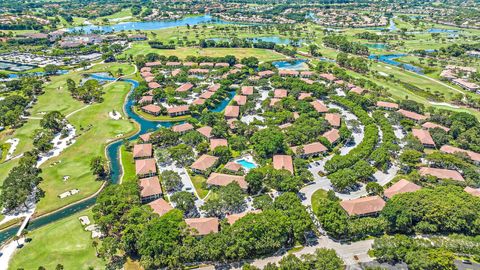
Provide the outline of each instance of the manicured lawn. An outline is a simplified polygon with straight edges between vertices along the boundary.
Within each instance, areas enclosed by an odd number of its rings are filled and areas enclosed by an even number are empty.
[[[125,146],[121,145],[121,160],[123,167],[123,171],[122,182],[125,181],[129,181],[134,180],[136,179],[135,168],[135,163],[133,157],[133,153],[129,151],[126,150]]]
[[[199,56],[222,57],[228,55],[233,55],[239,58],[252,57],[257,57],[261,61],[268,61],[285,59],[286,57],[283,55],[271,50],[251,48],[207,48],[185,47],[180,47],[174,50],[164,50],[154,49],[149,46],[146,42],[140,42],[134,44],[131,49],[128,50],[124,53],[134,55],[140,54],[157,53],[161,55],[169,56],[174,55],[180,57],[178,58],[184,59],[188,56]]]
[[[185,121],[191,118],[193,117],[190,115],[186,115],[174,117],[166,116],[168,115],[163,115],[155,116],[144,112],[136,107],[134,107],[134,112],[141,116],[143,118],[148,120],[157,121],[169,122],[176,121]]]
[[[123,82],[117,82],[106,87],[104,97],[104,102],[92,105],[69,118],[70,123],[76,127],[78,136],[75,143],[63,151],[61,155],[51,159],[42,166],[43,171],[41,175],[44,181],[39,185],[46,193],[37,206],[37,214],[48,212],[78,200],[94,193],[101,186],[102,182],[96,180],[90,170],[90,161],[93,156],[104,156],[104,150],[106,146],[112,139],[124,136],[134,131],[134,124],[127,119],[113,120],[107,115],[111,110],[122,111],[123,101],[130,89],[130,84]],[[72,189],[79,189],[80,193],[63,199],[58,198],[58,195]],[[63,177],[67,175],[71,177],[67,180],[63,182]],[[49,165],[60,160],[61,163],[51,166]]]
[[[208,194],[208,190],[204,189],[202,186],[202,184],[206,182],[206,178],[204,176],[196,174],[189,172],[190,177],[197,192],[200,197],[203,198]]]
[[[321,198],[327,198],[327,191],[322,189],[318,189],[320,190],[315,191],[312,196],[312,209],[315,213],[316,212],[319,206],[319,204],[318,200]]]
[[[105,263],[103,260],[95,256],[95,250],[92,246],[91,232],[86,232],[77,217],[88,215],[92,223],[93,221],[91,210],[86,210],[74,215],[32,231],[27,236],[33,240],[28,243],[14,255],[10,263],[10,269],[16,269],[20,268],[27,269],[36,269],[40,266],[50,269],[54,269],[58,264],[62,264],[65,269],[87,269],[92,266],[95,269],[104,269]]]

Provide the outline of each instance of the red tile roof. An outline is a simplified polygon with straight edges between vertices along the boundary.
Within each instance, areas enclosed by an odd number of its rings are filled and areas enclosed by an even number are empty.
[[[422,144],[431,146],[435,146],[435,143],[428,130],[418,129],[412,129],[412,132],[413,136],[414,136],[419,139],[419,140]]]
[[[160,198],[149,203],[148,205],[152,208],[153,212],[161,216],[173,209],[173,207],[167,202],[163,199]]]
[[[204,126],[202,127],[197,129],[198,133],[199,132],[206,137],[209,138],[211,137],[212,127],[208,126]]]
[[[239,106],[229,105],[225,108],[224,116],[228,118],[237,118],[239,115],[240,110]]]
[[[150,135],[151,137],[152,132],[148,132],[150,133],[146,133],[139,136],[142,141],[144,142],[148,142],[150,139]]]
[[[422,188],[421,187],[411,182],[404,179],[401,179],[401,180],[394,184],[390,187],[385,190],[384,191],[384,195],[388,198],[392,198],[394,195],[402,193],[413,192],[418,190]]]
[[[145,63],[145,66],[150,67],[157,66],[161,65],[161,62],[157,61],[158,62],[149,62]]]
[[[294,172],[293,161],[291,156],[287,155],[274,155],[273,158],[273,168],[277,170],[279,170],[284,169],[289,171],[293,174]]]
[[[227,222],[231,225],[235,224],[234,223],[248,214],[257,214],[263,212],[260,210],[252,210],[254,211],[240,213],[238,214],[234,214],[228,215],[226,216]]]
[[[216,83],[216,84],[211,85],[213,86],[209,86],[207,90],[211,92],[215,92],[219,90],[221,88],[221,84]]]
[[[341,118],[340,114],[336,113],[327,113],[326,115],[325,113],[325,118],[329,123],[331,125],[335,127],[339,127],[341,123]]]
[[[340,137],[339,130],[335,129],[331,129],[323,134],[322,136],[326,138],[330,143],[333,143],[337,141]]]
[[[480,190],[479,188],[475,189],[470,187],[465,187],[464,191],[474,196],[479,197],[480,197]]]
[[[152,144],[135,144],[133,150],[133,157],[135,158],[139,158],[152,157]]]
[[[419,114],[415,112],[405,110],[401,109],[397,111],[399,113],[405,117],[416,121],[424,120],[428,118],[427,116]]]
[[[198,158],[190,167],[193,169],[201,171],[206,171],[210,168],[215,165],[218,160],[218,157],[213,156],[205,154],[204,154]]]
[[[379,107],[394,109],[398,109],[399,107],[400,106],[396,103],[381,101],[377,101],[376,106]]]
[[[247,102],[247,96],[240,95],[236,95],[234,98],[234,100],[238,105],[242,106],[246,104]]]
[[[242,95],[247,95],[245,96],[252,95],[254,91],[254,90],[253,86],[242,86],[241,91]]]
[[[242,167],[241,165],[235,162],[228,162],[224,167],[224,169],[234,172],[238,172],[238,171],[243,168]]]
[[[186,83],[178,87],[175,91],[178,92],[185,92],[191,90],[193,88],[193,84],[189,83]]]
[[[310,103],[314,108],[317,112],[322,113],[327,112],[328,110],[328,109],[325,104],[321,101],[319,100],[315,100]]]
[[[329,81],[335,81],[336,79],[336,78],[333,74],[323,73],[319,75],[321,76],[320,77],[325,79]]]
[[[262,71],[258,73],[259,76],[263,78],[264,77],[273,76],[271,75],[276,74],[272,71],[268,70],[264,71]]]
[[[233,175],[218,173],[212,173],[207,180],[207,184],[211,185],[220,186],[225,186],[233,182],[237,182],[239,186],[243,189],[247,189],[248,188],[248,184],[245,180],[244,176]]]
[[[148,112],[153,113],[155,114],[160,112],[161,111],[161,107],[157,105],[151,104],[141,107],[141,109]]]
[[[217,233],[219,230],[219,222],[218,218],[188,218],[190,219],[185,219],[185,223],[186,223],[188,227],[192,229],[192,234],[195,235],[201,236],[206,235],[210,233]]]
[[[298,76],[299,74],[299,72],[295,70],[289,70],[281,69],[283,70],[279,70],[278,74],[281,76]]]
[[[159,180],[159,178],[155,176],[156,177],[152,177],[144,178],[139,180],[140,190],[141,197],[147,197],[155,195],[161,194],[162,192]]]
[[[156,169],[155,159],[151,158],[152,159],[146,159],[136,160],[135,163],[136,171],[136,175],[145,175],[153,173],[157,173],[157,167]]]
[[[213,92],[207,91],[203,93],[200,95],[200,98],[204,99],[208,99],[212,97],[215,93]]]
[[[422,127],[426,129],[430,129],[439,128],[443,129],[445,132],[449,132],[450,130],[450,129],[444,126],[431,122],[424,122],[426,123],[422,124]]]
[[[287,97],[288,93],[289,92],[285,89],[275,89],[274,92],[274,97],[277,98],[281,98],[279,99]]]
[[[173,113],[188,112],[189,110],[189,106],[187,105],[183,105],[179,106],[173,107],[167,109],[167,113],[171,114]]]
[[[182,124],[176,125],[172,127],[172,131],[177,132],[185,132],[191,130],[195,129],[194,128],[192,124],[188,123],[184,123]]]
[[[307,155],[314,154],[322,153],[328,151],[328,149],[322,144],[318,142],[316,142],[312,143],[303,145],[303,154]],[[295,153],[297,153],[298,146],[295,146],[290,148]]]
[[[384,207],[386,205],[385,201],[378,196],[369,196],[371,197],[366,197],[350,200],[345,200],[339,203],[350,216],[355,215],[364,215],[377,213],[381,211]]]
[[[302,100],[312,96],[312,93],[308,93],[302,92],[299,94],[298,100]]]
[[[216,139],[210,139],[210,150],[212,150],[212,151],[216,148],[220,146],[228,146],[228,143],[226,139],[218,138],[214,138]]]
[[[160,88],[161,87],[160,84],[159,84],[156,82],[149,82],[148,85],[149,88],[152,89]]]
[[[459,152],[467,154],[468,157],[472,160],[478,162],[480,162],[480,153],[478,153],[471,151],[458,148],[453,146],[447,145],[443,145],[440,149],[440,151],[447,153],[453,154]]]
[[[461,174],[458,172],[454,170],[444,169],[425,167],[421,167],[419,170],[420,175],[425,176],[425,175],[429,175],[434,176],[441,179],[450,179],[458,181],[465,181]]]

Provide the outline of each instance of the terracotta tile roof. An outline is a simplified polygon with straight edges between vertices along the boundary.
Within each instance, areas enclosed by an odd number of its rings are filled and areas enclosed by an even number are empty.
[[[291,70],[281,69],[283,70],[279,70],[278,74],[281,76],[298,76],[299,74],[299,72],[295,70]]]
[[[405,110],[401,109],[397,111],[399,113],[405,117],[416,121],[424,120],[428,118],[427,116],[419,114],[415,112]]]
[[[247,102],[247,96],[240,95],[236,95],[234,98],[234,100],[238,105],[242,106],[246,104]]]
[[[384,189],[384,194],[387,198],[391,198],[395,195],[397,194],[409,192],[413,192],[418,190],[422,188],[421,187],[411,182],[404,179],[401,179],[401,180],[394,184],[390,187],[385,190]]]
[[[206,137],[209,138],[211,137],[212,127],[208,126],[204,126],[199,128],[196,130]]]
[[[269,106],[272,107],[278,102],[282,100],[281,99],[275,98],[271,98]]]
[[[300,76],[305,77],[309,77],[314,75],[314,72],[310,71],[301,71],[300,74]]]
[[[251,95],[253,94],[254,90],[253,86],[242,86],[241,91],[242,94],[246,96]]]
[[[465,187],[464,191],[474,196],[479,197],[480,197],[480,190],[479,188],[475,189],[470,187]]]
[[[141,107],[142,110],[153,113],[159,113],[161,111],[161,107],[157,105],[151,104]]]
[[[176,76],[181,73],[181,70],[180,69],[176,69],[171,72],[171,76]]]
[[[257,214],[263,212],[260,210],[252,210],[254,211],[240,213],[238,214],[234,214],[228,215],[226,216],[227,222],[231,225],[235,224],[234,223],[248,214]]]
[[[182,124],[176,125],[172,127],[172,131],[177,132],[185,132],[191,130],[195,129],[194,128],[192,124],[188,123],[184,123]]]
[[[151,72],[151,68],[149,67],[142,67],[140,70],[141,73],[147,72]]]
[[[351,89],[350,92],[353,92],[360,95],[365,91],[363,88],[359,87],[355,87]]]
[[[277,98],[281,98],[279,99],[287,97],[288,93],[289,92],[285,89],[275,89],[274,92],[274,97]]]
[[[435,143],[428,130],[418,129],[412,129],[412,132],[413,136],[414,136],[419,139],[419,140],[422,144],[431,146],[435,146]]]
[[[207,91],[203,93],[200,95],[200,98],[204,99],[208,99],[212,97],[214,94],[214,92]]]
[[[187,72],[189,72],[189,74],[205,74],[209,73],[209,70],[207,69],[191,69]]]
[[[152,144],[135,144],[133,150],[133,157],[135,158],[139,158],[152,157]]]
[[[187,105],[183,105],[179,106],[173,107],[167,109],[167,113],[171,114],[172,113],[188,112],[189,110],[189,106]]]
[[[322,136],[326,138],[330,143],[333,143],[337,141],[340,137],[339,130],[335,129],[331,129],[323,134]]]
[[[444,169],[425,167],[421,167],[419,170],[420,175],[424,176],[429,175],[434,176],[441,179],[450,179],[458,181],[465,181],[461,174],[458,172],[454,170]]]
[[[422,127],[426,129],[430,129],[439,128],[443,129],[445,132],[449,132],[450,130],[450,129],[444,126],[431,122],[424,122],[426,123],[422,124]]]
[[[274,155],[273,158],[273,167],[274,169],[279,170],[284,169],[289,171],[293,174],[294,173],[293,162],[292,157],[288,155]]]
[[[338,85],[343,85],[345,82],[342,80],[337,80],[333,82]]]
[[[325,118],[329,123],[331,125],[335,127],[339,127],[341,123],[341,115],[337,113],[327,113],[326,115],[325,113]]]
[[[204,67],[214,67],[215,65],[215,63],[209,62],[202,62],[204,63],[200,63],[199,66]]]
[[[215,67],[228,67],[231,66],[227,63],[215,63]]]
[[[210,150],[214,151],[213,150],[217,147],[222,146],[228,146],[228,143],[226,139],[218,138],[214,138],[216,139],[210,139]]]
[[[233,175],[218,173],[212,173],[207,180],[207,184],[211,185],[220,186],[225,186],[233,182],[237,182],[239,186],[243,189],[247,189],[248,188],[248,184],[245,180],[244,176]]]
[[[160,84],[159,84],[156,82],[149,82],[148,85],[149,88],[152,89],[160,88],[161,87]]]
[[[210,233],[217,233],[219,230],[219,222],[218,218],[188,218],[190,219],[185,219],[185,221],[188,227],[192,229],[192,234],[200,236],[209,234]]]
[[[234,67],[238,68],[242,68],[246,66],[242,64],[235,64]]]
[[[149,71],[144,71],[146,72],[141,72],[141,76],[144,78],[149,77],[153,77],[154,75]]]
[[[141,104],[148,103],[152,103],[153,101],[153,96],[142,96],[138,103]]]
[[[204,154],[198,158],[190,167],[193,169],[201,171],[206,171],[210,168],[215,165],[218,160],[218,157],[213,156],[205,154]]]
[[[149,76],[144,78],[147,83],[153,82],[155,79],[153,76]]]
[[[346,200],[339,202],[342,207],[350,216],[355,215],[364,215],[377,213],[381,211],[384,207],[386,205],[385,201],[378,196],[369,196],[371,197],[366,197],[350,200]]]
[[[312,93],[309,93],[301,92],[298,97],[298,100],[302,100],[312,96]]]
[[[267,71],[262,71],[258,73],[259,76],[263,78],[264,77],[266,77],[271,76],[275,74],[274,72],[270,70],[265,70]]]
[[[214,84],[208,87],[207,90],[211,92],[215,92],[219,90],[221,88],[221,84],[215,83],[217,84]]]
[[[335,81],[336,79],[336,77],[332,74],[327,73],[324,73],[320,74],[320,77],[325,79],[329,81]]]
[[[157,173],[157,167],[156,169],[155,159],[151,158],[152,159],[146,159],[136,160],[135,163],[136,171],[136,175],[145,175],[153,173]]]
[[[377,101],[376,106],[379,107],[395,109],[398,109],[399,107],[400,106],[396,103],[381,101]]]
[[[201,105],[205,104],[206,100],[202,98],[199,98],[195,100],[192,102],[192,105]]]
[[[145,66],[150,67],[157,66],[161,65],[161,62],[157,61],[158,62],[149,62],[145,63]]]
[[[139,180],[140,190],[141,197],[147,197],[155,195],[162,194],[161,186],[160,185],[159,178],[155,176],[154,177],[150,177],[141,179]]]
[[[314,108],[317,112],[322,113],[327,112],[328,110],[327,106],[321,101],[320,100],[316,100],[309,103],[314,107]]]
[[[189,67],[191,67],[197,65],[197,63],[193,62],[186,62],[182,65]]]
[[[235,162],[228,162],[224,167],[224,169],[234,172],[238,172],[238,171],[243,168],[242,167],[241,165]]]
[[[307,155],[320,153],[328,151],[328,149],[322,144],[318,142],[316,142],[312,143],[303,145],[303,154]],[[298,146],[295,146],[290,148],[295,153],[297,153]]]
[[[148,205],[152,208],[153,212],[161,216],[173,209],[173,208],[168,202],[163,199],[160,198],[149,203]]]
[[[148,132],[150,133],[146,133],[139,136],[140,139],[144,142],[148,142],[150,139],[150,135],[151,137],[152,132]]]
[[[237,118],[239,115],[240,110],[239,106],[229,105],[225,108],[224,116],[228,118]]]
[[[293,115],[294,119],[298,119],[300,116],[298,112],[293,112]]]
[[[166,66],[180,66],[183,64],[180,62],[168,62],[167,61]]]
[[[175,91],[178,92],[185,92],[191,90],[193,88],[193,84],[189,83],[186,83],[178,87]]]
[[[458,152],[465,153],[466,153],[469,158],[474,161],[479,162],[480,162],[480,153],[478,153],[471,151],[458,148],[453,146],[447,145],[443,145],[440,149],[440,151],[447,153],[453,154]]]

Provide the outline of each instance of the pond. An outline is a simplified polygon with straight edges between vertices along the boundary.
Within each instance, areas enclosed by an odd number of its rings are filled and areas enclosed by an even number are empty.
[[[366,47],[374,49],[384,50],[388,48],[388,44],[384,43],[368,43],[364,44]]]
[[[141,30],[156,30],[175,27],[180,26],[195,25],[208,23],[213,24],[237,24],[234,22],[230,22],[215,18],[209,15],[201,15],[203,16],[188,17],[177,20],[150,21],[148,22],[124,22],[113,25],[100,26],[92,25],[79,26],[77,27],[66,29],[70,32],[77,31],[82,31],[86,33],[90,33],[93,31],[98,31],[107,32],[118,31]]]
[[[307,60],[303,59],[297,59],[299,60],[287,61],[276,61],[272,63],[276,68],[280,69],[299,70],[304,70],[308,69],[308,65],[306,64]]]
[[[95,204],[96,197],[93,197],[86,200],[71,205],[59,211],[53,213],[30,221],[26,229],[32,230],[64,218],[81,211]],[[124,109],[128,117],[138,123],[140,127],[139,131],[135,134],[128,138],[128,140],[135,140],[141,135],[157,129],[160,127],[169,127],[183,122],[163,122],[146,120],[135,113],[132,108],[135,102],[129,95],[124,105]],[[121,139],[108,145],[106,151],[110,163],[111,177],[111,183],[116,184],[118,183],[122,174],[122,169],[119,157],[120,148],[123,142]],[[16,226],[0,232],[0,244],[7,240],[16,234],[20,226]],[[223,111],[235,94],[236,92],[232,91],[225,100],[218,104],[210,111],[219,112]],[[101,74],[92,74],[90,78],[102,81],[115,81],[118,79]],[[132,85],[130,93],[140,84],[137,81],[129,79],[121,79],[119,80],[127,82]]]
[[[423,69],[410,64],[406,64],[393,60],[402,57],[407,56],[407,54],[397,54],[381,55],[377,55],[373,54],[369,56],[369,59],[373,60],[377,60],[381,62],[403,68],[406,70],[408,70],[419,74],[423,74]]]

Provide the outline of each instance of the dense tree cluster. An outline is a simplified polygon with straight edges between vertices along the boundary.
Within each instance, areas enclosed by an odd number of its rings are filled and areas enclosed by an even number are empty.
[[[359,73],[367,73],[369,70],[368,61],[363,58],[354,56],[350,57],[345,53],[339,53],[336,60],[337,64],[342,67],[353,70]]]
[[[346,37],[345,36],[335,35],[329,35],[324,38],[323,41],[326,46],[329,47],[339,50],[342,52],[346,53],[350,53],[360,55],[369,55],[369,48],[364,45],[357,43],[348,41]]]
[[[67,81],[67,88],[74,98],[78,99],[86,103],[99,102],[103,102],[103,91],[102,87],[98,81],[93,79],[86,80],[81,86],[76,86],[76,84],[70,77]]]

